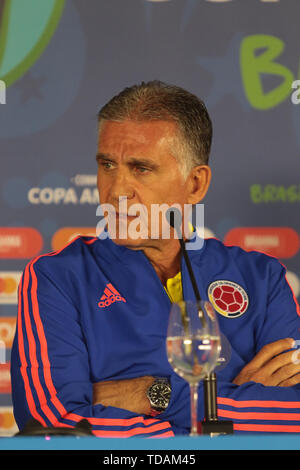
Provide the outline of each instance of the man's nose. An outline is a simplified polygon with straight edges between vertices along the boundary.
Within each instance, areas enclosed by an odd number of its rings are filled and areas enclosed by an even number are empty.
[[[115,176],[111,189],[111,196],[114,201],[118,201],[120,196],[121,197],[125,197],[129,199],[133,198],[135,193],[132,181],[131,180],[130,176],[127,171],[122,170],[118,170],[117,174]]]

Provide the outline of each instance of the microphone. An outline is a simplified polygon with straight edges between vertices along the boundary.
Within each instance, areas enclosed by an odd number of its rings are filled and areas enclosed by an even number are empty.
[[[182,235],[181,227],[182,221],[182,214],[178,208],[169,208],[166,212],[166,218],[170,226],[176,230],[179,240],[181,248],[181,251],[183,255],[188,269],[189,275],[193,288],[195,296],[197,301],[200,302],[201,300],[200,294],[198,288],[189,258],[187,254],[184,241]],[[205,323],[205,319],[202,312],[202,316]]]
[[[212,372],[203,379],[204,397],[205,418],[201,425],[201,433],[212,436],[222,434],[233,434],[233,425],[232,421],[222,421],[218,420],[217,411],[217,381],[215,372]],[[187,253],[184,240],[183,240],[181,227],[182,223],[182,216],[181,211],[177,208],[169,208],[166,212],[166,219],[171,227],[175,229],[179,239],[181,250],[185,260],[195,297],[197,302],[201,302],[201,298],[190,260]],[[198,312],[204,329],[206,327],[207,323],[201,307],[200,307]]]

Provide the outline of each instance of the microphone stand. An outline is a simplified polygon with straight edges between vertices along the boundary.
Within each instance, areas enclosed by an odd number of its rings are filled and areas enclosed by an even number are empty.
[[[205,415],[204,419],[201,423],[201,434],[205,435],[216,436],[222,434],[233,434],[233,422],[228,420],[219,420],[217,413],[217,380],[215,372],[212,372],[203,379],[204,395],[204,403]],[[178,235],[182,254],[186,264],[193,289],[197,301],[201,303],[201,299],[197,284],[187,252],[180,227],[182,221],[182,217],[180,212],[177,208],[167,210],[167,219],[171,227],[175,229]],[[206,326],[206,320],[201,309],[199,312],[203,328]]]

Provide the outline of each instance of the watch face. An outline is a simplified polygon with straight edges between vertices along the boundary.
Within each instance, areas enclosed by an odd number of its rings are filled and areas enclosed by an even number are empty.
[[[150,389],[148,393],[149,398],[152,406],[158,409],[166,409],[169,403],[171,394],[171,390],[169,386],[166,384],[157,383],[157,384],[154,383]]]

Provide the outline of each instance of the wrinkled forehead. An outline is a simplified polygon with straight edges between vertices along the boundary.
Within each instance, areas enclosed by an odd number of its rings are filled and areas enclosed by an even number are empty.
[[[137,121],[133,120],[111,121],[102,119],[99,123],[99,139],[108,136],[120,134],[129,136],[144,143],[147,138],[159,138],[176,134],[178,131],[178,126],[175,121],[157,120]]]
[[[151,151],[152,150],[164,152],[169,152],[170,147],[174,142],[174,138],[177,137],[177,127],[176,123],[167,121],[144,121],[140,122],[132,121],[123,121],[119,122],[113,121],[101,121],[99,129],[98,149],[103,153],[117,152],[118,153],[126,150],[131,152],[135,150],[139,152],[143,150]]]

